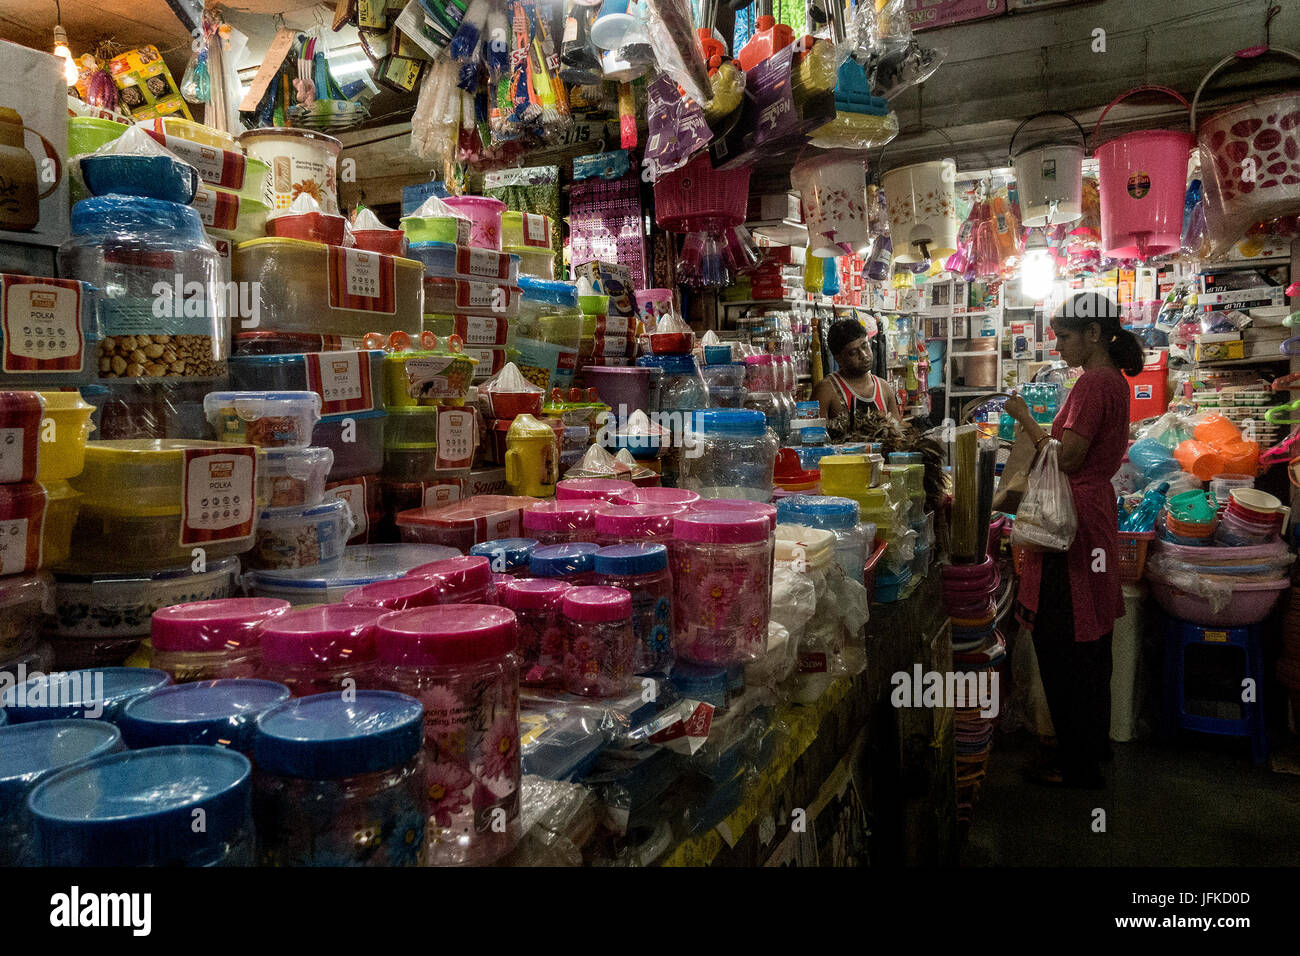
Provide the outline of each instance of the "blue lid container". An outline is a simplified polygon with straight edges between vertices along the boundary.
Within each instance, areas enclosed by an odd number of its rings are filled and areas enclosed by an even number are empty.
[[[537,548],[532,554],[530,562],[530,572],[537,577],[556,577],[590,572],[594,570],[594,557],[599,548],[595,543],[577,543],[550,545]]]
[[[842,455],[859,454],[867,454],[869,447],[867,443],[859,442],[857,443],[845,443],[837,446],[837,453]]]
[[[334,692],[294,699],[261,715],[257,721],[253,752],[260,771],[302,779],[319,780],[344,778],[381,771],[412,760],[423,746],[423,708],[419,700],[391,691],[359,690],[351,702]]]
[[[104,667],[41,675],[31,678],[23,684],[6,690],[0,697],[0,705],[7,711],[10,721],[14,724],[54,719],[79,718],[116,722],[123,707],[133,699],[172,682],[171,675],[161,670],[129,667]]]
[[[692,664],[684,661],[679,661],[674,664],[668,679],[670,683],[682,697],[711,704],[720,711],[728,707],[730,680],[727,668]]]
[[[118,195],[143,197],[180,204],[188,204],[193,201],[199,182],[197,167],[168,155],[118,155],[90,155],[81,157],[80,170],[87,189],[94,196]]]
[[[151,236],[166,233],[174,243],[209,243],[199,213],[193,207],[165,200],[114,194],[85,199],[75,204],[71,212],[71,232],[73,236],[86,236],[112,233],[116,235],[138,233]]]
[[[134,749],[181,744],[226,746],[245,754],[251,753],[253,733],[257,716],[289,700],[291,695],[288,688],[276,682],[253,679],[219,679],[164,687],[130,701],[123,709],[118,722],[127,744]]]
[[[481,542],[470,547],[468,554],[472,556],[486,556],[491,560],[493,572],[506,573],[529,565],[530,559],[539,542],[535,539],[527,538],[507,538]]]
[[[527,300],[559,307],[576,309],[578,305],[578,297],[576,284],[571,282],[546,280],[520,275],[518,282],[521,298]]]
[[[653,573],[668,568],[668,551],[664,544],[646,542],[615,545],[601,548],[595,553],[594,568],[597,574],[611,576],[620,576]]]
[[[39,863],[46,866],[203,866],[223,863],[234,847],[246,841],[251,830],[251,762],[242,754],[221,748],[197,746],[167,746],[120,753],[93,760],[54,775],[39,784],[29,797]],[[196,819],[203,819],[202,829],[195,826]]]
[[[700,410],[695,412],[692,419],[694,429],[703,435],[727,438],[748,438],[761,437],[765,432],[767,426],[764,414],[758,410],[721,408]]]
[[[778,522],[796,524],[824,530],[851,530],[858,522],[860,512],[858,503],[849,498],[814,495],[792,495],[777,502]]]
[[[644,367],[658,367],[667,375],[678,374],[698,374],[698,369],[693,354],[681,354],[647,355],[637,357],[637,365]]]
[[[836,454],[834,447],[824,446],[810,446],[797,448],[802,468],[806,470],[818,470],[821,458]]]

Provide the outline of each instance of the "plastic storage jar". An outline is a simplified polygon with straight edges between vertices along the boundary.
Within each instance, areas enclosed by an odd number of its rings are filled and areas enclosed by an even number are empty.
[[[249,594],[255,597],[281,599],[295,605],[341,602],[350,591],[373,582],[400,578],[416,566],[460,555],[455,549],[436,545],[396,544],[347,546],[338,560],[326,564],[291,570],[251,570],[245,574],[243,583]]]
[[[404,577],[389,581],[377,581],[357,588],[347,593],[342,600],[344,605],[366,606],[385,611],[392,610],[404,610],[437,604],[440,591],[439,585],[431,579]]]
[[[151,626],[152,666],[171,674],[178,683],[232,677],[253,677],[260,666],[260,627],[272,618],[284,613],[290,606],[287,601],[268,598],[232,598],[221,600],[187,603],[158,610],[153,616]]]
[[[78,718],[116,722],[123,708],[134,698],[171,683],[171,676],[159,670],[129,667],[107,667],[33,676],[24,683],[10,688],[0,695],[0,706],[6,711],[10,724],[54,719]]]
[[[561,609],[561,599],[573,586],[562,581],[542,579],[521,579],[504,583],[499,590],[500,604],[516,613],[519,635],[517,652],[520,659],[521,683],[536,686],[559,687],[563,680],[563,670],[565,624]]]
[[[435,468],[439,409],[435,406],[412,406],[394,406],[387,409],[388,419],[385,433],[383,475],[385,480],[397,482],[414,482],[434,479],[438,474]]]
[[[476,544],[469,549],[470,556],[483,556],[489,559],[493,573],[512,575],[516,577],[527,577],[529,573],[529,564],[533,551],[539,546],[539,541],[532,538],[504,538]]]
[[[0,574],[20,574],[63,563],[70,555],[72,537],[81,495],[74,491],[67,482],[0,484],[0,522],[10,539],[0,557]]]
[[[515,363],[523,375],[535,384],[547,390],[558,387],[566,390],[572,385],[583,331],[583,316],[578,306],[576,286],[571,282],[538,280],[525,277],[519,280],[520,292],[519,319],[512,332],[510,347],[518,352]]]
[[[524,534],[537,540],[540,546],[580,542],[597,542],[596,516],[608,506],[603,500],[577,500],[563,501],[557,500],[537,504],[522,512],[521,521]]]
[[[673,575],[677,591],[674,603],[674,649],[678,656],[695,663],[725,665],[757,659],[763,655],[767,636],[773,561],[772,534],[774,530],[765,516],[714,511],[689,513],[674,519]]]
[[[387,415],[383,410],[375,410],[322,417],[314,433],[315,444],[332,450],[334,458],[328,477],[330,482],[380,473],[384,463],[384,438]]]
[[[621,493],[616,500],[617,504],[629,505],[634,504],[648,504],[662,506],[689,506],[700,500],[701,496],[696,492],[681,488],[652,487],[648,488],[637,488]]]
[[[6,727],[0,721],[0,867],[35,865],[31,820],[27,808],[27,797],[39,783],[54,774],[92,759],[125,749],[120,731],[112,723],[66,719],[42,721]]]
[[[44,617],[55,611],[55,589],[49,574],[39,573],[0,578],[0,660],[6,660],[37,642]]]
[[[424,781],[420,757],[423,736],[421,702],[403,694],[377,690],[360,690],[351,701],[331,692],[295,699],[260,716],[255,739],[254,816],[258,826],[260,864],[277,866],[418,866],[424,849],[426,828]]]
[[[294,697],[375,686],[374,625],[387,609],[380,607],[359,607],[336,605],[323,606],[292,610],[264,624],[261,629],[262,662],[259,677],[286,685]]]
[[[594,573],[594,556],[599,547],[595,543],[583,542],[540,546],[534,551],[530,561],[530,571],[533,577],[559,579],[573,585],[586,585],[590,582]]]
[[[491,495],[477,495],[469,499],[434,508],[418,508],[398,513],[395,519],[403,541],[447,546],[463,553],[477,543],[495,538],[518,536],[521,529],[520,512],[539,503],[539,499],[523,496]]]
[[[863,582],[865,563],[874,540],[874,528],[871,541],[866,536],[867,527],[859,523],[859,506],[853,499],[828,496],[796,495],[784,499],[777,505],[778,517],[782,523],[802,525],[813,528],[832,531],[836,536],[835,553],[836,559],[850,580]]]
[[[636,490],[636,486],[631,482],[612,479],[565,479],[556,484],[556,497],[558,501],[581,500],[601,500],[614,503],[620,495]]]
[[[695,455],[683,455],[680,465],[679,486],[696,492],[705,498],[741,498],[765,503],[772,497],[773,475],[778,445],[775,435],[770,431],[761,413],[750,410],[717,409],[701,412],[696,417],[696,435],[700,445]]]
[[[596,520],[597,542],[603,546],[634,543],[651,540],[666,544],[672,539],[672,520],[678,515],[686,512],[686,506],[662,506],[650,504],[609,505],[598,514]]]
[[[204,399],[205,414],[218,441],[236,444],[250,444],[268,448],[298,448],[310,445],[313,430],[320,418],[321,397],[313,391],[292,392],[211,392]]]
[[[250,567],[266,569],[288,569],[311,566],[335,560],[340,557],[352,532],[353,518],[350,505],[342,498],[330,498],[317,505],[268,509],[262,512],[255,536],[255,546],[244,558]]]
[[[314,506],[324,499],[327,477],[333,466],[333,453],[328,447],[268,449],[263,460],[267,482],[270,508]]]
[[[71,214],[71,237],[59,249],[59,273],[85,281],[103,291],[99,300],[101,335],[97,365],[101,379],[213,378],[225,376],[229,345],[229,328],[220,255],[206,234],[196,209],[161,200],[108,194],[78,202]],[[188,294],[193,287],[202,290],[198,296]],[[155,287],[167,289],[161,299]]]
[[[434,562],[412,569],[406,577],[430,580],[435,586],[433,604],[480,604],[495,603],[496,597],[490,562],[487,557],[466,555]]]
[[[668,548],[664,544],[641,543],[617,545],[603,548],[595,556],[595,571],[600,585],[628,590],[631,596],[633,633],[636,640],[633,673],[666,672],[672,662],[672,626],[673,584],[669,566]]]
[[[691,411],[708,407],[708,393],[706,385],[693,356],[688,354],[640,356],[636,362],[640,366],[660,369],[664,375],[658,391],[658,411]]]
[[[285,685],[268,680],[246,679],[222,679],[164,687],[133,699],[123,708],[118,724],[127,743],[132,749],[187,744],[227,747],[250,756],[257,716],[290,699],[290,691]]]
[[[179,866],[248,866],[254,864],[254,853],[249,760],[240,753],[216,747],[189,745],[158,747],[101,757],[53,775],[38,786],[29,797],[39,865],[80,867]],[[192,824],[201,813],[205,826],[197,832]]]
[[[613,697],[627,691],[633,672],[636,644],[632,628],[632,597],[625,588],[593,586],[572,588],[561,598],[561,608],[565,621],[563,676],[565,691],[585,697]]]
[[[518,840],[520,803],[519,672],[516,656],[517,624],[512,610],[484,605],[449,605],[387,614],[377,626],[376,645],[381,679],[394,689],[417,698],[424,706],[425,791],[429,816],[428,863],[432,865],[488,864],[507,854]],[[498,811],[503,811],[506,824],[502,833]]]

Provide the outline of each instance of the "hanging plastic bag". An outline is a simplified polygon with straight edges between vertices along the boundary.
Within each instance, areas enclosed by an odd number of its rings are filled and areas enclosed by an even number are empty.
[[[1058,469],[1059,442],[1050,439],[1042,450],[1029,475],[1028,487],[1017,512],[1011,539],[1012,546],[1038,551],[1057,552],[1068,551],[1077,531],[1077,518],[1067,477]]]

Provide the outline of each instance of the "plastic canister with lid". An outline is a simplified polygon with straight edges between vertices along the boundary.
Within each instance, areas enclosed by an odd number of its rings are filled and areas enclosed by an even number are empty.
[[[632,482],[612,479],[586,478],[588,479],[562,479],[556,486],[556,497],[558,501],[581,500],[601,500],[614,503],[620,496],[638,490]]]
[[[599,546],[593,543],[584,542],[578,543],[541,546],[534,551],[530,561],[530,573],[535,577],[559,579],[573,585],[585,585],[589,583],[594,572],[594,556]]]
[[[172,677],[161,670],[129,667],[106,667],[56,673],[42,673],[31,677],[23,683],[8,687],[0,697],[0,706],[6,711],[9,721],[14,724],[55,719],[78,718],[115,722],[122,710],[132,699],[171,683]]]
[[[705,498],[740,498],[763,502],[771,499],[778,442],[763,415],[756,410],[708,409],[694,415],[693,432],[699,446],[693,453],[684,453],[680,461],[679,486],[698,493]]]
[[[597,541],[596,516],[608,503],[602,499],[578,499],[543,502],[532,506],[521,512],[521,525],[525,535],[536,540],[540,546],[580,542],[593,542]]]
[[[531,556],[540,543],[537,539],[524,537],[522,538],[502,538],[476,544],[469,549],[470,556],[483,556],[489,559],[493,573],[515,576],[528,576]]]
[[[859,504],[851,498],[830,496],[796,495],[782,500],[777,506],[778,516],[782,523],[795,524],[832,531],[836,536],[835,553],[836,559],[850,580],[862,582],[864,578],[864,568],[874,536],[874,527],[869,541],[866,534],[867,527],[859,523]]]
[[[291,610],[265,623],[261,629],[262,664],[258,676],[283,683],[295,697],[375,686],[374,626],[388,608],[378,606],[329,605]]]
[[[405,576],[429,580],[436,585],[436,604],[472,604],[495,603],[496,595],[489,558],[479,555],[466,555],[433,562],[413,569]]]
[[[635,657],[635,642],[632,625],[632,595],[622,587],[590,586],[571,588],[561,599],[561,609],[566,623],[563,667],[564,687],[570,693],[587,697],[613,697],[626,691],[632,676]]]
[[[559,687],[563,681],[564,643],[565,626],[560,603],[562,598],[573,586],[565,582],[552,579],[528,578],[505,582],[498,589],[501,605],[515,612],[518,626],[518,652],[521,670],[521,683],[536,686]]]
[[[774,525],[764,515],[718,511],[689,512],[674,519],[673,577],[677,587],[674,602],[674,649],[678,656],[695,663],[725,665],[762,657],[766,644],[772,578]]]
[[[155,611],[151,624],[152,666],[169,673],[179,683],[228,677],[254,677],[260,665],[260,628],[263,623],[289,609],[289,601],[270,598],[230,598],[175,605]]]
[[[658,541],[666,544],[671,541],[673,518],[687,510],[686,505],[666,506],[650,504],[634,504],[630,505],[609,505],[596,516],[597,541],[603,546],[651,541]]]
[[[290,689],[284,685],[271,680],[236,678],[165,686],[133,699],[122,709],[118,724],[127,743],[133,749],[161,746],[189,744],[227,747],[247,755],[251,754],[255,723],[258,715],[290,699]]]
[[[603,547],[595,556],[596,579],[600,585],[625,589],[631,594],[633,635],[636,640],[633,668],[635,673],[665,672],[672,665],[673,583],[669,565],[668,547],[661,543],[631,543]]]

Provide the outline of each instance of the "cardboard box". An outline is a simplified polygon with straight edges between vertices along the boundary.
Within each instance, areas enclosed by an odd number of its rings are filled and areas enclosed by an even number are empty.
[[[0,41],[0,144],[0,171],[0,241],[55,248],[68,238],[70,232],[67,155],[68,110],[62,59],[6,41]],[[48,269],[37,274],[53,274]]]
[[[1210,362],[1245,358],[1244,343],[1239,333],[1225,333],[1223,334],[1197,335],[1195,341],[1194,356],[1196,362]]]
[[[507,494],[507,486],[504,466],[472,470],[468,478],[463,479],[463,498],[470,498],[478,495],[495,494]]]
[[[603,294],[609,295],[609,305],[608,310],[610,314],[632,317],[637,315],[635,292],[631,271],[625,265],[594,260],[580,264],[575,264],[573,268],[575,280],[586,276]]]

